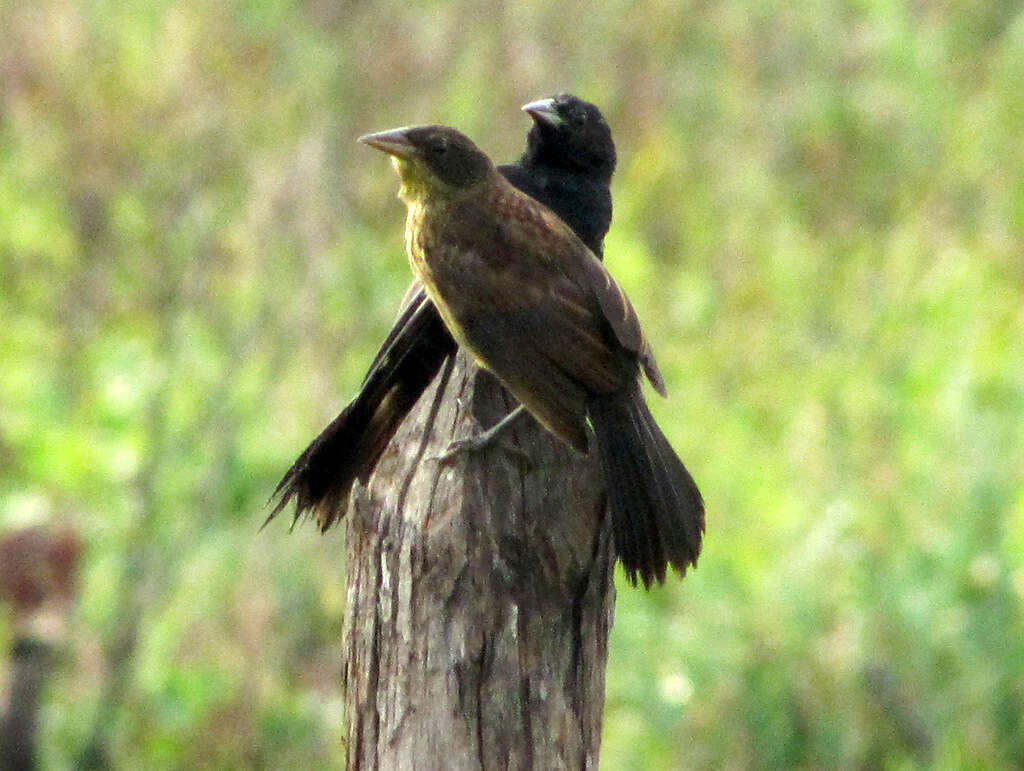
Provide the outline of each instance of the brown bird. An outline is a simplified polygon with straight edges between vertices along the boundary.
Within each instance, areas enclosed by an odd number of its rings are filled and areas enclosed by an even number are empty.
[[[278,500],[267,522],[295,500],[294,521],[309,513],[324,531],[339,520],[345,511],[349,491],[357,478],[365,483],[397,429],[457,347],[434,306],[417,282],[404,308],[369,369],[356,397],[313,441],[286,472],[272,496]],[[498,171],[516,187],[545,204],[561,217],[599,257],[603,252],[603,239],[612,220],[611,180],[616,164],[616,152],[608,124],[596,106],[568,93],[532,102],[522,107],[535,122],[527,135],[527,148],[517,163],[498,166]]]
[[[653,419],[641,392],[640,372],[665,396],[664,383],[633,307],[597,257],[553,211],[515,188],[498,173],[490,159],[459,131],[438,125],[399,129],[363,136],[359,140],[391,155],[401,181],[400,198],[407,204],[406,243],[410,262],[453,337],[502,382],[523,406],[482,436],[453,444],[454,452],[487,444],[525,408],[547,429],[582,453],[589,449],[587,418],[593,430],[606,485],[617,550],[631,581],[664,582],[668,563],[682,574],[700,555],[705,509],[698,489]]]

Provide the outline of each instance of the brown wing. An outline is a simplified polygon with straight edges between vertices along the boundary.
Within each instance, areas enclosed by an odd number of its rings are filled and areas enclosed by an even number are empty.
[[[593,259],[586,261],[586,271],[590,288],[599,304],[605,319],[613,330],[620,344],[636,356],[651,384],[660,395],[667,396],[667,390],[664,381],[649,345],[643,334],[637,314],[631,303],[600,261],[590,255]]]
[[[554,277],[555,287],[549,281],[539,285],[519,280],[516,291],[493,297],[486,309],[467,323],[469,344],[484,364],[493,371],[544,425],[581,451],[587,448],[585,422],[590,396],[618,391],[636,375],[636,366],[609,344],[596,315],[582,300],[578,287]]]
[[[537,230],[546,235],[550,243],[548,252],[539,256],[547,260],[596,304],[619,344],[636,357],[654,388],[663,396],[667,395],[664,381],[641,327],[638,316],[630,301],[601,261],[582,243],[571,229],[552,211],[508,184],[501,194],[506,200],[510,200],[510,207],[518,209],[523,218],[534,222]]]
[[[554,214],[524,195],[505,192],[500,202],[466,204],[459,213],[450,244],[459,251],[458,257],[442,260],[449,270],[437,273],[438,289],[458,287],[447,293],[449,309],[446,320],[458,339],[478,357],[547,428],[579,449],[586,449],[585,418],[590,397],[620,391],[635,382],[638,359],[658,390],[664,387],[631,305],[595,257]]]

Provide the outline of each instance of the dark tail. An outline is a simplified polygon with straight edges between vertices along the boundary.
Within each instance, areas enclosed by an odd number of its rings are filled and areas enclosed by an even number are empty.
[[[440,369],[446,357],[455,350],[456,344],[444,325],[436,309],[421,290],[399,318],[369,370],[358,395],[321,433],[298,458],[279,483],[272,497],[278,499],[264,526],[294,500],[296,505],[293,523],[312,512],[323,532],[342,516],[350,488],[356,478],[367,479],[396,430]]]
[[[697,486],[654,420],[637,385],[633,393],[594,398],[590,404],[590,417],[596,436],[599,455],[605,479],[616,547],[631,582],[635,584],[638,576],[646,588],[655,582],[664,583],[668,563],[683,576],[688,566],[695,565],[700,552],[704,527],[704,504]]]

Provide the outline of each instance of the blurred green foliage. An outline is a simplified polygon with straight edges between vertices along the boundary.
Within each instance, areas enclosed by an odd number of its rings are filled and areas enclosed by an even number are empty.
[[[338,767],[341,763],[340,620],[345,606],[341,531],[320,538],[311,526],[258,532],[267,495],[294,457],[352,394],[391,321],[408,280],[395,178],[383,160],[353,143],[359,133],[408,123],[441,122],[462,127],[502,162],[518,157],[528,125],[520,103],[566,89],[600,104],[621,152],[607,262],[637,303],[673,394],[652,406],[707,496],[707,549],[697,572],[650,594],[621,588],[609,670],[603,763],[609,769],[742,768],[1022,768],[1024,759],[1024,12],[1009,1],[626,3],[332,3],[325,0],[41,1],[0,6],[0,530],[38,521],[73,522],[88,544],[81,596],[44,715],[44,762],[59,769],[79,762],[91,742],[118,768]]]

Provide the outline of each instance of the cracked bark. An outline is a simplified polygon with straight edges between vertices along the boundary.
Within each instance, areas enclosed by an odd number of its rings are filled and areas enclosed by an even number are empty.
[[[452,440],[493,425],[515,404],[496,380],[467,362],[462,352],[441,371],[385,452],[367,486],[356,485],[351,494],[347,522],[348,597],[345,624],[345,680],[349,769],[592,769],[598,765],[608,639],[614,607],[614,557],[599,471],[592,459],[574,453],[531,420],[522,420],[508,436],[530,455],[531,464],[499,447],[460,457],[444,469],[432,459]]]

